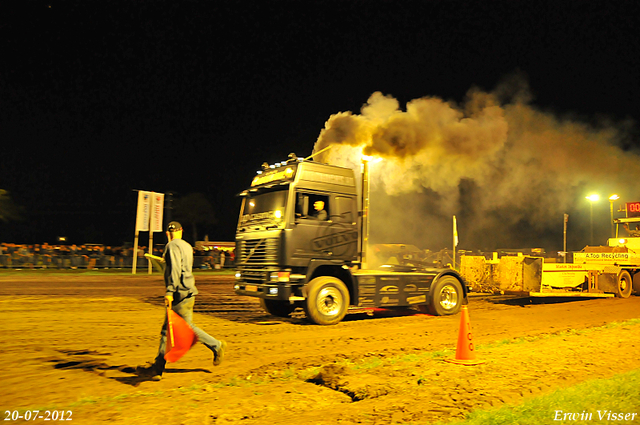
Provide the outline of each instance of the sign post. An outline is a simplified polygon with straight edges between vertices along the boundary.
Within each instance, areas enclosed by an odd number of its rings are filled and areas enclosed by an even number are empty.
[[[137,254],[139,238],[139,231],[149,231],[149,218],[150,210],[151,192],[145,191],[138,191],[138,199],[136,221],[133,252],[132,267],[132,274],[136,274],[137,266]]]
[[[149,231],[149,253],[153,255],[153,231],[162,232],[162,225],[164,202],[164,194],[147,191],[138,191],[138,201],[133,252],[132,274],[136,274],[137,268],[137,256],[139,240],[139,231]],[[149,264],[148,274],[152,274],[152,263]]]
[[[163,211],[164,207],[164,194],[152,192],[151,213],[150,217],[151,221],[149,233],[149,254],[153,256],[153,232],[162,232]],[[149,260],[148,267],[148,274],[152,274],[152,264]]]

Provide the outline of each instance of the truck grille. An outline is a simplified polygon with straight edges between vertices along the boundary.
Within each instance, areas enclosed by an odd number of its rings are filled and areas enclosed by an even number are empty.
[[[240,282],[247,284],[262,284],[268,281],[268,277],[269,271],[264,269],[258,269],[242,268],[242,276]]]
[[[266,239],[244,240],[238,241],[238,265],[247,266],[278,265],[278,238],[264,238]]]

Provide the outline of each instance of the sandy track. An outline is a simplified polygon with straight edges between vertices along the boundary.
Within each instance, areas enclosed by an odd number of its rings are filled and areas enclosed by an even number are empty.
[[[162,382],[146,382],[133,374],[134,367],[154,357],[163,315],[161,277],[155,276],[13,275],[0,277],[0,327],[4,339],[0,349],[0,405],[3,411],[50,406],[72,409],[77,423],[220,423],[232,421],[247,423],[390,423],[394,421],[424,421],[460,416],[471,409],[497,406],[596,377],[640,368],[639,356],[627,355],[640,347],[638,325],[610,328],[597,327],[640,317],[640,297],[536,303],[514,301],[506,297],[472,297],[469,307],[474,342],[485,365],[472,367],[456,366],[426,355],[441,350],[455,350],[461,317],[436,317],[410,312],[376,312],[373,317],[362,314],[350,315],[339,325],[327,327],[308,324],[300,314],[291,319],[276,319],[261,312],[257,300],[234,296],[232,276],[199,275],[195,322],[209,333],[230,343],[224,364],[213,368],[209,351],[198,345],[178,363],[169,365]],[[521,338],[537,338],[534,343],[491,344]],[[344,366],[376,364],[371,370]],[[567,330],[589,330],[584,333],[561,334]]]

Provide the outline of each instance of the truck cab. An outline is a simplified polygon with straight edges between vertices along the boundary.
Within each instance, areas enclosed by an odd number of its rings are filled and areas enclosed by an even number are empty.
[[[362,216],[359,210],[356,180],[352,169],[298,159],[292,154],[286,162],[264,167],[252,181],[250,188],[241,193],[242,201],[236,236],[236,275],[235,292],[240,295],[259,297],[263,308],[272,315],[286,317],[298,307],[302,307],[311,321],[318,324],[332,324],[340,322],[350,307],[365,307],[423,305],[437,304],[436,314],[455,314],[466,297],[466,286],[460,276],[452,269],[440,269],[429,272],[387,270],[372,272],[361,269],[363,248],[361,233]],[[432,301],[429,289],[431,284],[447,276],[451,279],[439,295],[438,301]],[[386,296],[380,296],[380,291],[385,292]]]
[[[616,226],[616,238],[608,238],[607,245],[611,247],[624,247],[640,253],[640,217],[630,217],[626,218],[615,219],[614,222]]]

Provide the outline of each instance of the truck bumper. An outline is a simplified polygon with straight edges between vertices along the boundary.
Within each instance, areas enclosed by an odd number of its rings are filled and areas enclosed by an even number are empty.
[[[252,284],[236,283],[234,287],[235,294],[256,297],[265,299],[280,300],[289,300],[294,294],[294,287],[296,286],[289,283],[275,283],[271,284],[267,283],[261,284]]]

